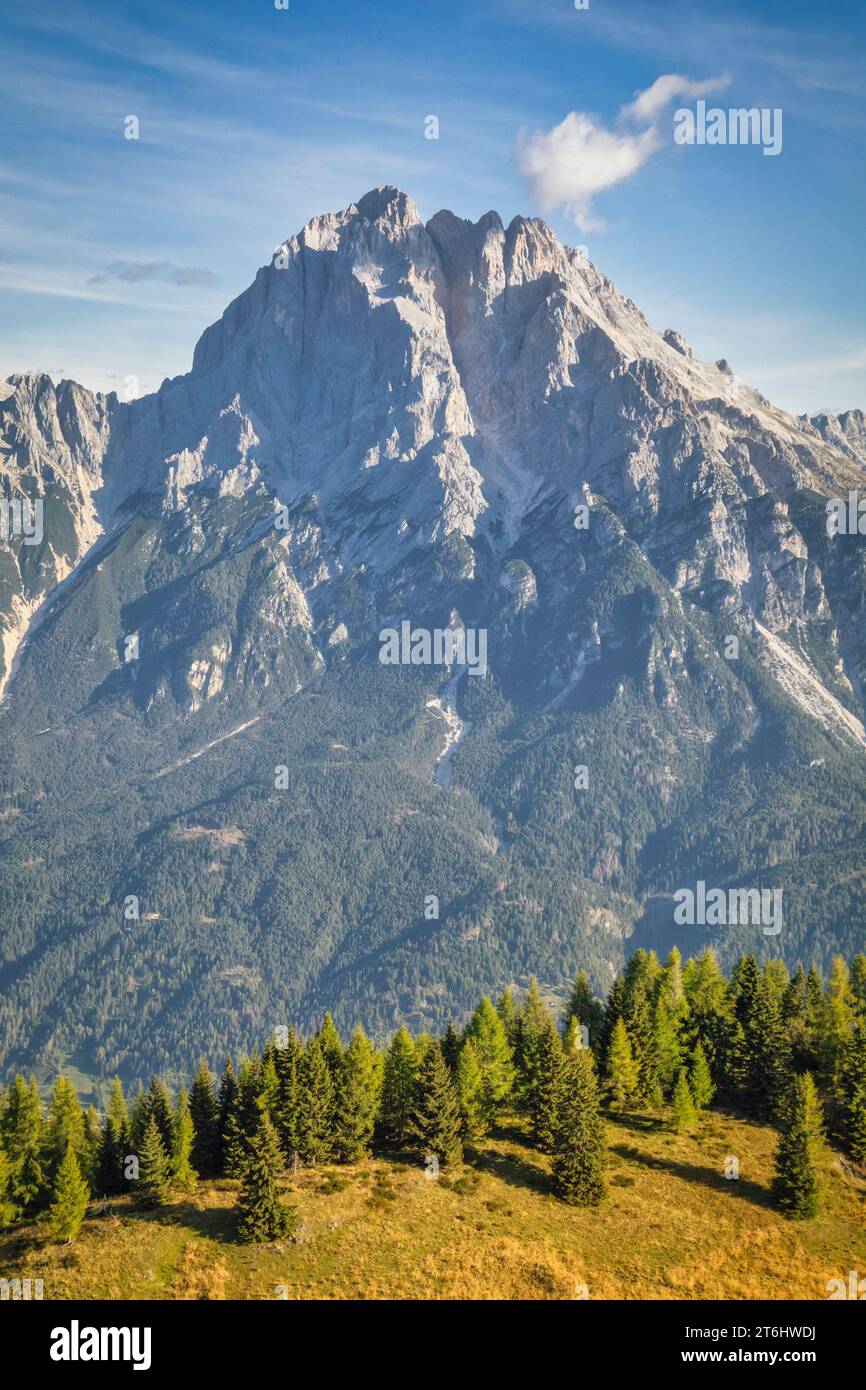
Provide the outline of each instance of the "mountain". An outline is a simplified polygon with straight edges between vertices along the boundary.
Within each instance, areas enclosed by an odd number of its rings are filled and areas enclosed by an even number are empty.
[[[42,536],[14,535],[0,550],[2,682],[0,1059],[3,1065],[71,1066],[97,1081],[119,1069],[130,1080],[203,1053],[216,1057],[291,1019],[307,1025],[327,1007],[346,1028],[362,1013],[386,1034],[399,1021],[439,1028],[478,995],[536,974],[553,995],[585,964],[601,988],[636,946],[772,954],[819,963],[862,946],[866,802],[866,567],[859,535],[828,536],[826,502],[863,486],[866,442],[862,413],[797,419],[774,407],[722,362],[701,364],[677,331],[658,333],[602,273],[537,219],[467,221],[442,211],[425,224],[406,194],[384,187],[291,236],[197,344],[190,372],[129,403],[35,374],[12,377],[0,393],[0,476],[5,499],[43,499]],[[673,893],[697,885],[782,891],[783,929],[676,925]],[[382,633],[402,626],[486,633],[486,671],[381,662]]]

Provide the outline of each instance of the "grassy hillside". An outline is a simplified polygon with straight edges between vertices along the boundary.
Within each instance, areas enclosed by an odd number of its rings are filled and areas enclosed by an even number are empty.
[[[788,1222],[772,1208],[769,1191],[776,1131],[729,1115],[708,1111],[696,1137],[677,1137],[654,1115],[635,1113],[609,1119],[609,1197],[598,1211],[571,1209],[548,1191],[547,1161],[525,1143],[519,1123],[502,1127],[474,1150],[460,1170],[435,1182],[414,1162],[375,1160],[353,1166],[304,1171],[283,1183],[302,1220],[296,1238],[279,1245],[242,1246],[234,1242],[235,1182],[202,1183],[195,1195],[154,1213],[138,1213],[127,1197],[93,1208],[71,1248],[44,1242],[34,1227],[0,1236],[0,1274],[43,1278],[45,1299],[565,1299],[611,1299],[827,1299],[827,1280],[866,1269],[866,1175],[828,1149],[822,1161],[825,1189],[821,1215],[809,1223]],[[727,1155],[740,1159],[740,1181],[723,1178]]]

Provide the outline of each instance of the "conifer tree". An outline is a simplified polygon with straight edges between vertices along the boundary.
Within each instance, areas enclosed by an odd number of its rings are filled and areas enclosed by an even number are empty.
[[[532,977],[518,1017],[513,1056],[517,1094],[522,1103],[527,1104],[530,1092],[533,1087],[539,1056],[542,1037],[549,1021],[549,1014],[542,1001],[537,981]]]
[[[846,1148],[857,1163],[866,1163],[866,1016],[857,1024],[845,1055],[842,1071],[842,1135]]]
[[[687,1074],[685,1068],[680,1069],[674,1089],[672,1103],[672,1127],[678,1134],[685,1134],[693,1131],[697,1122],[697,1113],[693,1097],[688,1082]]]
[[[267,1114],[262,1113],[256,1130],[249,1142],[238,1198],[239,1221],[238,1236],[243,1242],[258,1243],[273,1241],[290,1234],[296,1228],[297,1218],[294,1209],[282,1204],[279,1199],[277,1181],[282,1165],[282,1157],[276,1132]]]
[[[147,1107],[146,1114],[155,1120],[165,1152],[170,1155],[173,1143],[173,1133],[174,1129],[172,1107],[168,1091],[164,1083],[158,1078],[153,1076],[146,1094]]]
[[[661,990],[655,1000],[653,1026],[653,1065],[654,1077],[664,1097],[670,1094],[682,1060],[676,1017],[663,992]]]
[[[321,1028],[316,1035],[325,1061],[331,1075],[332,1082],[336,1083],[339,1073],[343,1049],[341,1040],[330,1013],[326,1011]]]
[[[334,1108],[334,1156],[345,1162],[356,1162],[366,1153],[372,1138],[379,1102],[378,1079],[373,1047],[360,1024],[353,1032],[350,1042],[341,1059]]]
[[[299,1150],[301,1158],[305,1163],[314,1165],[327,1161],[332,1151],[334,1122],[333,1112],[334,1088],[330,1070],[326,1061],[319,1036],[315,1035],[308,1042],[303,1059],[301,1097],[299,1123]]]
[[[605,1174],[606,1158],[605,1129],[599,1106],[599,1093],[594,1060],[589,1049],[581,1048],[564,1059],[552,1142],[554,1190],[561,1200],[576,1206],[596,1206],[603,1200],[606,1190]]]
[[[113,1081],[105,1119],[102,1128],[94,1178],[96,1192],[105,1195],[113,1195],[121,1192],[125,1189],[124,1161],[130,1147],[129,1116],[121,1082],[116,1076]]]
[[[0,1117],[0,1141],[9,1161],[11,1172],[9,1183],[10,1200],[25,1216],[38,1209],[45,1185],[41,1159],[44,1126],[41,1103],[34,1077],[27,1081],[19,1074],[14,1079],[5,1096]]]
[[[866,1018],[866,953],[858,952],[851,963],[850,982],[855,1011],[858,1017],[862,1019]]]
[[[228,1056],[221,1078],[218,1095],[218,1110],[219,1114],[218,1125],[219,1140],[218,1147],[218,1171],[222,1173],[226,1172],[226,1155],[231,1136],[229,1132],[230,1119],[236,1110],[238,1090],[232,1057]]]
[[[139,1173],[136,1190],[139,1204],[146,1209],[155,1209],[167,1202],[169,1195],[169,1160],[164,1147],[156,1117],[152,1113],[148,1119],[138,1156],[139,1164]]]
[[[293,1164],[300,1159],[300,1131],[303,1048],[297,1037],[293,1028],[289,1026],[285,1044],[277,1050],[275,1061],[277,1073],[276,1113],[273,1119],[284,1157],[287,1163]]]
[[[70,1243],[78,1233],[86,1211],[89,1198],[89,1189],[81,1173],[73,1145],[70,1140],[65,1153],[58,1166],[52,1201],[48,1213],[48,1227],[55,1240]]]
[[[606,1081],[607,1093],[613,1104],[620,1108],[624,1107],[634,1099],[638,1090],[638,1071],[624,1020],[619,1016],[614,1026],[608,1054]]]
[[[461,1136],[464,1141],[472,1142],[482,1137],[485,1131],[485,1121],[483,1101],[483,1077],[477,1051],[471,1039],[467,1038],[463,1043],[459,1053],[456,1071],[456,1086],[461,1122]]]
[[[505,1029],[509,1045],[513,1049],[516,1044],[518,1011],[517,1006],[512,990],[509,986],[503,992],[496,1004],[496,1009]]]
[[[759,977],[752,1000],[751,1011],[745,1030],[745,1052],[744,1087],[746,1101],[760,1114],[773,1119],[784,1096],[790,1073],[790,1045],[781,1014],[781,1001],[778,993],[765,977]]]
[[[571,1020],[575,1020],[578,1025],[588,1028],[589,1046],[595,1051],[599,1046],[603,1027],[604,1015],[603,1007],[593,994],[587,972],[580,969],[573,981],[564,1017],[564,1034],[568,1031]]]
[[[441,1046],[444,1059],[453,1077],[456,1076],[457,1065],[461,1047],[461,1038],[453,1023],[449,1022],[446,1031],[441,1040]]]
[[[482,1107],[485,1125],[489,1127],[494,1121],[500,1109],[511,1092],[514,1082],[514,1070],[511,1051],[504,1025],[489,998],[485,996],[475,1011],[466,1030],[466,1036],[472,1040],[477,1052],[482,1072]]]
[[[819,1104],[813,1081],[809,1073],[794,1078],[789,1099],[783,1110],[780,1135],[775,1156],[775,1172],[772,1184],[772,1191],[781,1210],[790,1217],[796,1219],[809,1219],[818,1213],[820,1190],[816,1162],[820,1138],[818,1119]]]
[[[12,1199],[12,1188],[13,1166],[4,1149],[0,1145],[0,1230],[5,1229],[18,1219],[20,1210]]]
[[[715,1088],[703,1045],[698,1041],[692,1052],[689,1078],[690,1088],[696,1108],[700,1110],[710,1104],[715,1093]]]
[[[414,1106],[418,1072],[418,1064],[413,1041],[405,1027],[401,1027],[395,1035],[386,1053],[382,1089],[379,1128],[382,1141],[385,1145],[401,1149],[410,1142],[411,1118]]]
[[[194,1189],[198,1175],[191,1162],[191,1157],[195,1136],[189,1100],[185,1088],[180,1088],[173,1118],[173,1144],[171,1158],[171,1185],[183,1192],[189,1192]]]
[[[194,1135],[190,1161],[196,1172],[204,1178],[215,1177],[219,1171],[219,1111],[212,1074],[202,1057],[193,1081],[189,1097],[189,1106]]]
[[[564,1063],[563,1050],[553,1020],[548,1018],[540,1041],[538,1057],[528,1096],[531,1135],[535,1145],[544,1153],[552,1152],[556,1127],[559,1092]]]
[[[428,1049],[420,1069],[416,1102],[411,1121],[411,1133],[425,1159],[434,1155],[442,1168],[456,1164],[462,1160],[461,1120],[458,1102],[453,1083],[438,1042],[434,1042]],[[503,1025],[497,1017],[500,1030]]]
[[[84,1118],[76,1090],[66,1076],[61,1075],[56,1078],[46,1124],[43,1166],[48,1184],[53,1190],[62,1161],[70,1144],[80,1166],[85,1163],[86,1141]]]

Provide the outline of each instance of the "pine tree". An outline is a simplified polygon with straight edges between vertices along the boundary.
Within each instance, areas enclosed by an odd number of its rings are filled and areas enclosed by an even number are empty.
[[[203,1057],[199,1063],[189,1094],[189,1106],[194,1135],[190,1159],[192,1166],[201,1177],[208,1178],[216,1176],[219,1170],[219,1112],[213,1077]]]
[[[267,1115],[262,1113],[256,1132],[251,1138],[241,1180],[237,1203],[240,1216],[238,1227],[238,1238],[244,1242],[257,1243],[272,1241],[290,1234],[296,1228],[297,1218],[293,1209],[282,1204],[278,1197],[277,1179],[282,1166],[282,1158],[276,1132]]]
[[[345,1162],[356,1162],[366,1153],[372,1138],[379,1101],[374,1049],[360,1024],[353,1032],[351,1040],[340,1061],[334,1109],[334,1156]]]
[[[169,1195],[169,1162],[155,1116],[152,1113],[148,1120],[138,1155],[139,1163],[139,1174],[137,1184],[137,1195],[140,1205],[147,1209],[155,1209],[167,1202]]]
[[[616,1020],[611,1038],[607,1064],[606,1086],[609,1098],[620,1109],[635,1098],[638,1090],[638,1071],[624,1020],[620,1017]]]
[[[327,1161],[332,1151],[334,1136],[333,1108],[334,1098],[334,1086],[330,1070],[327,1064],[319,1037],[315,1036],[308,1041],[303,1058],[299,1126],[299,1153],[304,1162],[313,1165]]]
[[[476,1048],[471,1039],[467,1038],[463,1043],[459,1053],[456,1071],[456,1087],[461,1120],[461,1136],[464,1141],[472,1142],[482,1137],[485,1131],[485,1122],[483,1102],[483,1076]]]
[[[701,1110],[711,1103],[715,1092],[715,1087],[702,1043],[698,1042],[692,1052],[689,1080],[691,1092],[697,1109]]]
[[[500,1109],[511,1092],[514,1082],[514,1070],[511,1051],[504,1025],[489,998],[485,996],[475,1011],[466,1030],[466,1036],[472,1040],[477,1052],[482,1072],[482,1106],[485,1124],[488,1128],[495,1120]]]
[[[552,1152],[555,1132],[560,1084],[564,1062],[562,1046],[552,1019],[548,1018],[540,1043],[538,1057],[528,1096],[531,1135],[535,1145],[544,1153]]]
[[[672,1127],[678,1134],[685,1134],[693,1131],[697,1122],[697,1113],[693,1097],[688,1082],[686,1070],[682,1068],[678,1075],[673,1094],[672,1105]]]
[[[820,1141],[818,1122],[819,1103],[811,1075],[807,1073],[794,1079],[789,1099],[783,1110],[780,1136],[775,1157],[775,1173],[772,1184],[772,1191],[781,1210],[790,1217],[796,1219],[809,1219],[817,1214],[819,1207],[819,1183],[816,1165],[817,1152]]]
[[[561,1200],[576,1206],[597,1206],[606,1194],[605,1174],[606,1152],[604,1123],[599,1108],[599,1093],[593,1054],[583,1047],[564,1059],[552,1145],[554,1190]]]
[[[404,1026],[395,1034],[386,1054],[384,1069],[379,1127],[381,1139],[384,1145],[402,1149],[410,1142],[411,1118],[415,1100],[418,1071],[418,1064],[413,1040]]]
[[[58,1166],[52,1202],[48,1214],[48,1227],[56,1240],[70,1243],[77,1235],[85,1215],[90,1194],[88,1187],[81,1173],[71,1140]]]
[[[171,1158],[171,1176],[172,1186],[183,1192],[189,1192],[194,1189],[198,1175],[191,1162],[191,1155],[193,1148],[195,1135],[189,1100],[185,1088],[180,1088],[173,1120],[173,1144]]]
[[[411,1121],[411,1132],[425,1159],[434,1155],[441,1167],[457,1164],[462,1160],[462,1143],[460,1138],[461,1120],[458,1102],[453,1083],[438,1042],[434,1042],[427,1051],[419,1075],[416,1102]]]

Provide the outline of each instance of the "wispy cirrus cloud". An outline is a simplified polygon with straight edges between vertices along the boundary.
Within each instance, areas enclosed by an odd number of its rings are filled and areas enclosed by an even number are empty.
[[[620,109],[614,128],[609,128],[588,113],[573,111],[550,130],[521,135],[518,144],[518,167],[533,197],[545,213],[564,207],[583,232],[604,231],[604,222],[594,216],[592,208],[594,196],[638,172],[663,142],[657,125],[664,111],[676,100],[705,96],[724,89],[731,80],[727,74],[698,82],[678,74],[664,74]],[[630,124],[644,128],[636,131],[625,128]]]
[[[98,285],[114,280],[130,283],[139,283],[147,281],[157,281],[182,286],[212,286],[217,284],[217,276],[211,271],[203,268],[177,266],[167,261],[152,261],[148,262],[116,262],[89,278],[87,284]]]

